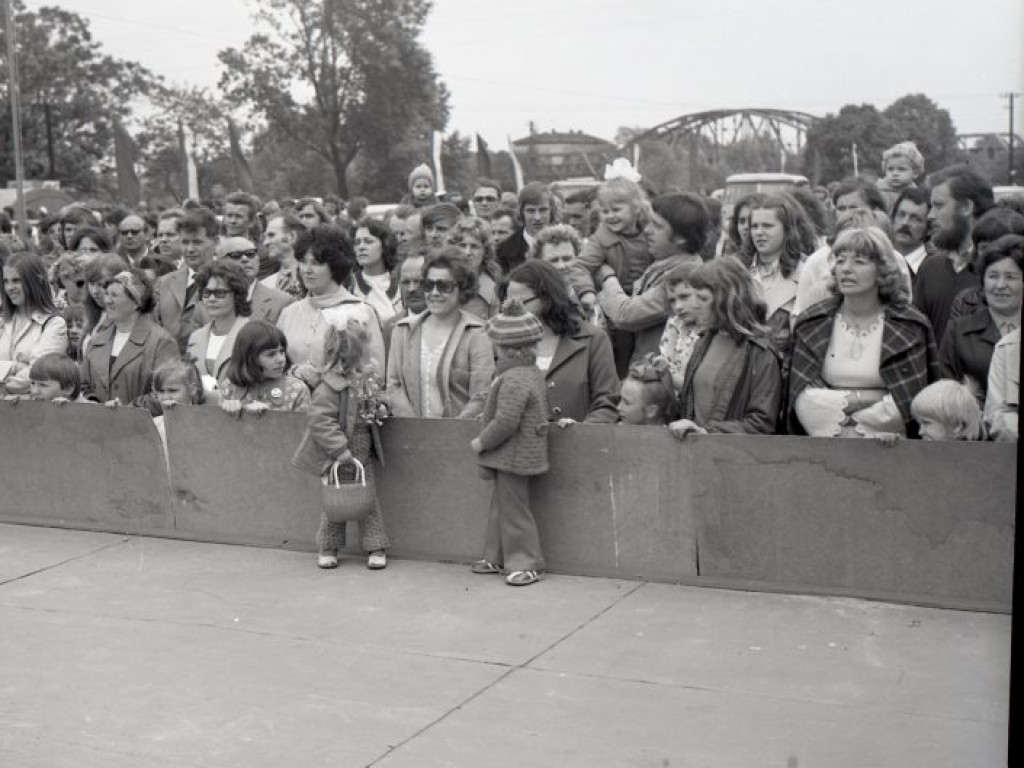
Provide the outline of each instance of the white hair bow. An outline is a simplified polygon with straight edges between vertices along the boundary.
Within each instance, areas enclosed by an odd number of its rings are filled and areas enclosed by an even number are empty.
[[[604,178],[606,181],[616,178],[622,178],[638,184],[643,176],[635,169],[627,159],[619,157],[615,159],[612,164],[605,166]]]

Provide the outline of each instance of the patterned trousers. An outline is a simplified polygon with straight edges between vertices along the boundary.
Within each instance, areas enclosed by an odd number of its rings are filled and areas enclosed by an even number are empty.
[[[361,547],[364,553],[385,550],[389,545],[380,508],[379,498],[376,498],[373,511],[365,518],[358,522]],[[346,523],[331,523],[322,512],[316,539],[320,554],[336,555],[339,549],[346,545]],[[372,444],[372,437],[366,427],[356,430],[350,439],[349,448],[353,455],[364,464],[367,482],[377,487],[377,466],[370,457]],[[355,470],[353,465],[349,464],[340,466],[339,476],[343,481],[352,479]]]

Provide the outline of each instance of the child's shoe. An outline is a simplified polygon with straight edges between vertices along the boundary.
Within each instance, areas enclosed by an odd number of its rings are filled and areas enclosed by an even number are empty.
[[[471,568],[473,574],[497,574],[502,570],[497,566],[484,559],[472,563]]]
[[[338,567],[338,559],[336,555],[322,553],[318,555],[317,565],[320,569],[333,569]]]
[[[524,586],[536,583],[541,578],[536,570],[523,570],[521,571],[514,571],[508,574],[506,578],[506,583],[511,586]]]
[[[378,550],[369,554],[367,561],[367,568],[374,570],[386,569],[387,563],[386,553],[382,550]]]

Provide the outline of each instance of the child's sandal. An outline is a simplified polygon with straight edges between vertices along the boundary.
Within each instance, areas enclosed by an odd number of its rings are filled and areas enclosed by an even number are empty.
[[[486,560],[480,560],[475,562],[471,566],[471,571],[475,574],[499,574],[502,569]]]
[[[506,578],[506,584],[513,586],[525,586],[535,583],[540,580],[539,572],[532,570],[524,570],[522,571],[514,571],[508,574]]]

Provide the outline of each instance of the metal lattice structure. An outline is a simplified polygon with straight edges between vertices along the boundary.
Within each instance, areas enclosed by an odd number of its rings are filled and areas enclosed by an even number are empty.
[[[673,146],[682,141],[700,137],[707,139],[715,147],[729,146],[744,138],[754,136],[771,136],[782,146],[798,153],[802,149],[807,129],[819,118],[808,113],[787,110],[752,108],[737,109],[721,109],[683,115],[654,127],[631,141],[626,148],[651,139],[660,139]]]
[[[1009,133],[969,133],[957,135],[957,142],[960,150],[966,152],[978,151],[982,147],[991,146],[1006,150],[1009,146]],[[1024,140],[1019,134],[1014,134],[1012,139],[1015,151],[1019,149],[1024,149]]]

